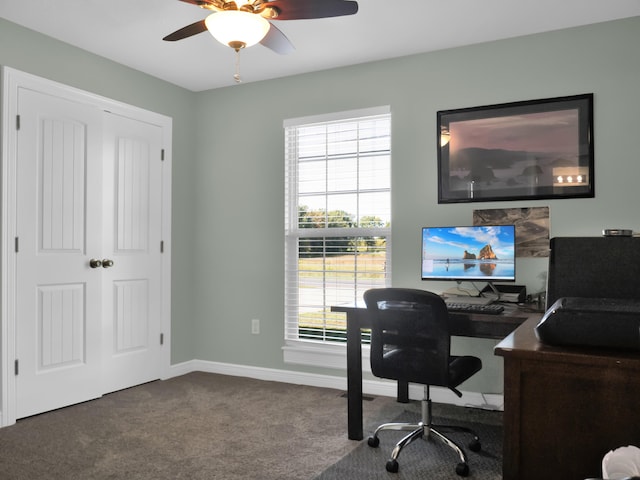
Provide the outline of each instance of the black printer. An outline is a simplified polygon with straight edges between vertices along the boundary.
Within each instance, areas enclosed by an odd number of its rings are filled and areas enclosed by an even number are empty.
[[[595,298],[573,297],[562,297],[551,306],[535,329],[536,335],[541,342],[552,345],[605,347],[640,350],[640,300],[630,299]]]
[[[547,311],[535,330],[540,342],[552,345],[568,345],[640,349],[640,237],[557,237],[551,239],[547,293]]]

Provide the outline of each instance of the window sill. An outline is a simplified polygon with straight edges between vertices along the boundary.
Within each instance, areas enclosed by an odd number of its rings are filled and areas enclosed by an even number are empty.
[[[346,370],[346,345],[342,344],[335,345],[316,342],[294,341],[289,340],[283,348],[283,355],[285,363]],[[363,372],[370,372],[369,355],[369,347],[366,345],[362,345],[362,368]]]

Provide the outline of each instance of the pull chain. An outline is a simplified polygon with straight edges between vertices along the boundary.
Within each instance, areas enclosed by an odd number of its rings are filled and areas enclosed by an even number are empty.
[[[235,73],[233,77],[236,83],[241,83],[242,81],[240,74],[240,49],[236,49],[236,69]]]

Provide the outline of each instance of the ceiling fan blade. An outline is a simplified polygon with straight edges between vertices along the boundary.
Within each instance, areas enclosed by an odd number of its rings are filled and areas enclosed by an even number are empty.
[[[293,52],[295,49],[284,33],[272,24],[270,22],[270,28],[265,37],[259,42],[264,46],[279,54],[284,55]]]
[[[264,7],[271,7],[277,9],[278,15],[273,19],[282,20],[311,19],[342,16],[355,14],[358,10],[358,4],[356,1],[342,0],[271,0],[263,4]]]
[[[175,41],[179,40],[207,31],[207,29],[204,19],[184,27],[170,34],[163,38],[164,41]]]

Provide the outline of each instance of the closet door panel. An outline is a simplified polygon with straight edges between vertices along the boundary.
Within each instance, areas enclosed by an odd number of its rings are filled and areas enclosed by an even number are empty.
[[[101,152],[101,111],[54,96],[25,89],[19,89],[20,129],[17,134],[17,204],[16,227],[18,242],[16,284],[16,355],[18,362],[16,385],[18,418],[98,397],[102,392],[100,377],[102,365],[101,325],[102,319],[102,273],[89,266],[90,256],[100,256],[102,246],[102,223],[100,206],[102,193]]]
[[[161,231],[162,224],[161,151],[161,127],[121,116],[106,113],[104,121],[104,165],[105,197],[103,214],[105,231],[112,232],[104,237],[105,258],[113,262],[112,266],[104,269],[105,333],[103,347],[105,358],[105,387],[110,391],[157,379],[161,374],[161,288],[162,284]]]

